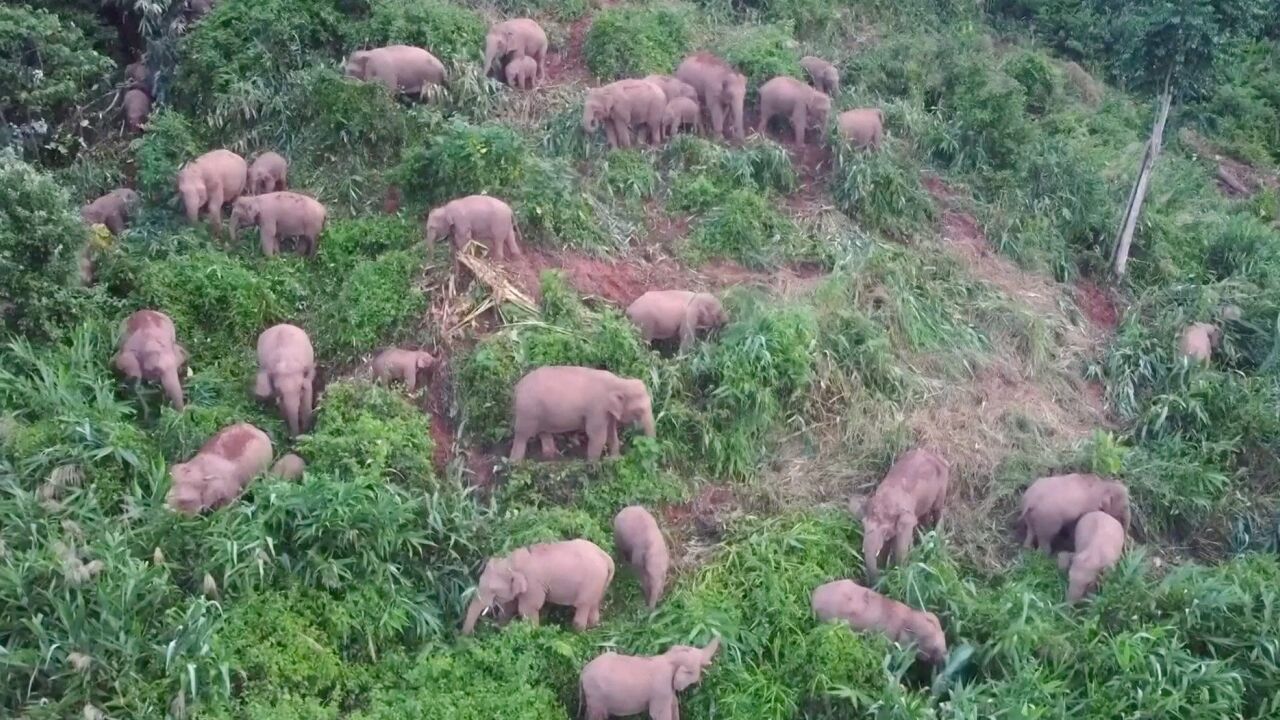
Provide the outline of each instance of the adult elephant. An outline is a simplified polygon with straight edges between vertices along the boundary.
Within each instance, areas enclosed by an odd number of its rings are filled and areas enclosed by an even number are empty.
[[[645,80],[623,79],[589,91],[584,103],[583,128],[588,135],[592,134],[598,126],[603,125],[610,148],[630,147],[632,130],[644,126],[651,144],[656,144],[662,140],[662,123],[666,105],[666,95],[657,84]]]
[[[639,423],[650,438],[656,435],[650,397],[643,381],[620,377],[604,370],[570,366],[549,366],[533,370],[522,378],[515,387],[513,407],[515,436],[510,455],[512,461],[523,460],[529,440],[536,436],[540,439],[544,457],[552,457],[557,453],[553,434],[585,431],[588,437],[587,458],[594,461],[600,458],[607,437],[612,457],[621,454],[617,429],[618,423]]]
[[[243,157],[229,150],[217,149],[202,155],[181,168],[177,176],[177,188],[183,204],[188,224],[196,225],[201,209],[207,212],[212,232],[216,235],[221,234],[223,204],[232,202],[246,190],[248,165]]]
[[[347,61],[345,69],[346,76],[366,81],[380,82],[392,92],[421,95],[428,85],[445,85],[446,71],[440,60],[423,48],[404,45],[392,45],[383,47],[353,52]]]
[[[313,408],[315,369],[313,348],[305,331],[295,325],[279,324],[265,330],[258,339],[257,350],[259,369],[256,377],[254,393],[261,400],[274,399],[287,424],[290,436],[295,437],[309,428]]]
[[[498,74],[502,76],[508,57],[514,58],[529,56],[535,60],[537,69],[536,80],[545,80],[545,59],[548,46],[548,40],[545,32],[536,21],[528,18],[516,18],[497,23],[491,27],[486,36],[483,72],[487,74],[493,69],[496,60]]]
[[[727,114],[733,126],[733,139],[742,140],[745,131],[743,115],[746,92],[746,77],[717,56],[705,52],[701,52],[685,58],[676,70],[675,77],[696,89],[700,103],[708,110],[712,127],[716,133],[729,137],[725,122]]]

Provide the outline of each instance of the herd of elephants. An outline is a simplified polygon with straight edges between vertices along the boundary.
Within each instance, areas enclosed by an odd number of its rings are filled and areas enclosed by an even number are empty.
[[[602,125],[610,145],[627,147],[642,129],[653,143],[688,126],[701,133],[704,110],[716,135],[742,137],[746,77],[712,54],[699,52],[683,60],[673,74],[621,80],[588,91],[582,125],[589,134]],[[552,366],[531,370],[513,388],[511,461],[523,460],[528,442],[537,436],[545,458],[557,454],[555,435],[586,432],[588,461],[600,459],[607,441],[612,457],[621,454],[618,425],[638,425],[651,437],[657,433],[646,383],[588,367]],[[232,203],[230,236],[243,226],[258,226],[263,253],[276,255],[281,239],[294,238],[299,252],[313,256],[328,213],[319,200],[287,190],[288,162],[277,153],[263,152],[250,163],[234,152],[219,148],[193,159],[177,172],[176,186],[190,224],[206,211],[213,232],[219,235],[224,204]],[[1130,517],[1128,491],[1122,483],[1087,473],[1039,478],[1024,491],[1018,525],[1025,546],[1058,553],[1059,566],[1068,571],[1068,602],[1080,600],[1121,556]],[[535,544],[486,561],[461,631],[468,635],[488,608],[503,623],[517,615],[536,625],[544,603],[573,607],[575,629],[594,627],[615,567],[611,556],[589,540]],[[917,447],[899,457],[868,500],[849,504],[863,526],[863,554],[868,584],[874,584],[884,553],[900,564],[907,558],[917,526],[938,525],[945,511],[950,465],[936,452]],[[698,681],[719,647],[719,637],[702,648],[680,645],[651,658],[606,652],[583,667],[580,686],[587,719],[647,712],[654,718],[679,718],[677,693]],[[263,430],[244,422],[221,429],[190,459],[170,466],[169,507],[192,515],[232,503],[253,479],[265,473],[291,480],[305,474],[305,460],[290,452],[273,463],[273,443]],[[937,665],[947,658],[946,639],[939,619],[846,578],[818,586],[811,594],[812,609],[819,621],[842,620],[858,631],[878,632],[915,649],[921,660]],[[314,399],[315,358],[306,330],[279,323],[258,336],[255,396],[276,403],[292,437],[309,429]],[[176,410],[185,407],[179,372],[188,359],[171,319],[161,311],[144,308],[124,320],[114,366],[130,380],[160,383]],[[473,240],[487,246],[495,261],[520,255],[515,217],[507,203],[485,194],[456,199],[428,212],[423,233],[428,244],[450,236],[455,256]],[[729,316],[715,295],[682,290],[647,291],[625,311],[646,341],[678,339],[682,351],[697,341],[697,332],[726,325]],[[808,56],[803,63],[813,86],[789,77],[774,78],[760,87],[761,126],[773,115],[786,115],[800,143],[811,119],[823,130],[839,80],[832,64]],[[652,513],[635,504],[618,512],[613,522],[616,550],[637,573],[649,609],[661,601],[670,563],[669,547]],[[534,20],[514,19],[494,24],[486,38],[484,67],[518,88],[532,88],[544,75],[548,38]],[[384,83],[392,92],[421,95],[426,85],[445,83],[445,68],[427,49],[397,45],[353,52],[346,64],[347,76]],[[379,352],[369,364],[375,379],[402,382],[411,394],[437,359],[422,349],[389,348]],[[122,187],[82,207],[83,220],[120,234],[139,195]],[[843,112],[836,125],[847,143],[873,149],[883,133],[883,116],[877,108]],[[1182,334],[1180,352],[1195,361],[1207,361],[1219,335],[1216,327],[1198,322]],[[149,106],[146,68],[136,64],[128,68],[129,88],[147,98],[124,103],[130,125],[142,129]]]

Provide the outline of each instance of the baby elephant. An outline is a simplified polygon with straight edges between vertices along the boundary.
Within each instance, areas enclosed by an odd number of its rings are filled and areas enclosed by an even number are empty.
[[[839,79],[839,73],[835,66],[829,62],[815,56],[806,56],[801,58],[800,63],[808,75],[813,86],[830,97],[838,93]]]
[[[262,253],[270,258],[279,252],[280,240],[284,238],[298,238],[297,252],[307,257],[315,257],[319,237],[326,222],[327,210],[324,205],[312,198],[294,192],[282,191],[253,196],[243,196],[236,200],[231,217],[230,234],[234,243],[239,227],[259,226]]]
[[[390,382],[396,379],[403,380],[409,393],[414,393],[417,387],[419,373],[432,367],[437,362],[433,356],[424,351],[391,348],[382,351],[372,361],[372,370],[374,377],[383,382]]]
[[[702,648],[677,645],[658,656],[631,656],[608,652],[596,657],[584,667],[580,675],[580,705],[585,707],[585,720],[605,720],[610,717],[629,716],[647,712],[651,720],[679,720],[678,693],[699,682],[703,672],[711,663],[719,645],[719,636]]]
[[[98,223],[105,225],[112,235],[118,235],[124,231],[127,221],[133,210],[139,204],[139,194],[133,190],[128,188],[117,188],[80,207],[80,214],[83,221],[90,225]]]
[[[653,341],[679,337],[681,351],[686,350],[692,345],[696,331],[721,327],[728,322],[728,315],[720,302],[714,295],[680,290],[648,291],[633,302],[626,311],[628,318],[639,328],[646,343]]]
[[[1018,525],[1025,534],[1024,545],[1029,548],[1040,547],[1048,554],[1053,555],[1053,543],[1060,531],[1089,512],[1102,511],[1112,516],[1127,529],[1130,521],[1129,494],[1126,486],[1119,482],[1106,480],[1092,474],[1069,474],[1038,479],[1024,491]]]
[[[691,127],[694,133],[702,135],[701,111],[696,101],[685,97],[677,97],[667,102],[662,121],[663,135],[668,138],[672,137],[681,129],[685,127]]]
[[[1094,590],[1103,571],[1113,566],[1122,555],[1125,541],[1125,529],[1116,519],[1101,510],[1084,514],[1077,522],[1074,535],[1074,553],[1063,552],[1059,554],[1059,568],[1068,570],[1069,585],[1067,596],[1067,603],[1075,603]]]
[[[762,85],[759,90],[760,100],[760,127],[762,132],[767,130],[769,120],[778,114],[788,118],[792,126],[796,144],[803,144],[809,121],[813,120],[821,135],[825,130],[831,107],[830,98],[826,94],[791,77],[781,76],[772,79]]]
[[[309,427],[313,408],[313,388],[315,369],[312,345],[305,331],[293,325],[279,324],[267,329],[259,337],[257,345],[258,369],[254,392],[260,400],[274,398],[292,436],[297,436]]]
[[[837,119],[838,131],[843,140],[858,149],[874,149],[878,147],[883,139],[884,129],[884,116],[882,110],[874,108],[852,109],[840,114]]]
[[[947,654],[946,639],[937,616],[930,612],[917,610],[846,579],[826,583],[813,590],[811,602],[814,613],[821,621],[844,620],[855,630],[862,632],[880,632],[901,645],[915,644],[919,658],[935,665],[943,663]]]
[[[304,475],[306,464],[303,458],[293,453],[288,453],[278,459],[271,468],[270,474],[282,480],[291,481],[299,479]]]
[[[1211,358],[1213,348],[1217,346],[1221,339],[1221,330],[1215,326],[1207,323],[1197,322],[1186,327],[1181,334],[1179,341],[1179,354],[1194,362],[1207,363]]]
[[[881,554],[887,543],[891,542],[893,562],[904,564],[912,544],[914,529],[921,524],[937,525],[943,514],[949,479],[949,464],[939,456],[924,449],[914,449],[905,454],[895,462],[872,496],[861,508],[863,527],[863,553],[868,582],[874,583],[877,577]],[[859,508],[851,507],[856,516]]]
[[[237,497],[252,479],[267,469],[272,457],[272,444],[266,433],[251,424],[240,423],[222,429],[204,444],[193,458],[186,462],[173,465],[169,471],[172,482],[167,501],[171,508],[182,513],[193,514],[228,504]]]
[[[513,211],[507,203],[487,195],[472,195],[454,200],[430,211],[425,222],[425,238],[429,248],[439,239],[450,236],[455,257],[455,272],[457,268],[456,252],[464,251],[473,238],[485,245],[498,263],[504,261],[508,251],[514,258],[522,255],[518,242],[519,236]]]
[[[122,106],[124,110],[126,125],[131,132],[136,132],[140,130],[150,115],[152,104],[150,96],[142,89],[135,87],[127,90],[124,95],[122,102]]]
[[[686,98],[698,103],[698,97],[697,90],[691,85],[670,75],[655,74],[646,76],[642,80],[655,84],[663,91],[664,95],[669,103],[677,98]]]
[[[532,56],[524,55],[509,61],[505,68],[505,80],[509,86],[519,89],[531,89],[535,86],[538,74],[538,63]]]
[[[661,531],[652,515],[642,506],[635,505],[624,508],[616,515],[613,521],[615,546],[626,561],[639,576],[648,607],[654,609],[662,595],[670,562],[669,551]]]
[[[284,157],[274,152],[267,151],[257,156],[248,167],[248,189],[247,194],[258,195],[273,192],[283,191],[287,189],[287,180],[288,164]]]
[[[612,558],[599,547],[587,540],[577,540],[543,543],[517,549],[505,557],[490,557],[480,578],[475,596],[469,605],[462,630],[463,635],[470,635],[482,611],[496,602],[502,607],[502,617],[507,620],[516,613],[537,627],[541,609],[545,603],[575,607],[573,625],[580,631],[599,624],[599,610],[604,595],[613,578],[615,567]]]
[[[656,433],[650,398],[643,381],[619,377],[607,371],[575,366],[548,366],[533,370],[522,378],[515,387],[513,405],[515,435],[509,459],[518,462],[524,458],[528,441],[535,436],[540,439],[544,458],[552,458],[557,452],[553,434],[585,431],[588,437],[587,459],[593,461],[601,457],[606,438],[613,458],[620,456],[620,442],[617,435],[618,423],[640,423],[648,437],[655,437]]]
[[[444,85],[446,78],[445,69],[441,61],[425,49],[404,45],[393,45],[353,52],[346,62],[345,75],[360,80],[380,82],[392,93],[402,93],[421,96],[429,85]]]
[[[122,324],[120,347],[114,359],[115,366],[127,377],[137,381],[160,382],[174,408],[181,412],[184,408],[183,390],[179,378],[179,371],[187,359],[187,351],[177,342],[175,328],[171,318],[165,314],[154,310],[140,310],[129,316]]]

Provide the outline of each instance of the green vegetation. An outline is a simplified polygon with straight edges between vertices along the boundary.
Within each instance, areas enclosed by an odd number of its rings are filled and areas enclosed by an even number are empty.
[[[721,634],[724,646],[701,683],[680,696],[684,718],[1273,718],[1280,712],[1280,413],[1280,24],[1265,0],[1171,4],[1152,0],[908,0],[829,5],[808,0],[657,2],[601,7],[579,0],[499,0],[490,8],[449,0],[226,0],[187,28],[178,1],[102,4],[65,0],[0,8],[0,323],[0,619],[0,716],[39,719],[82,717],[560,720],[579,714],[578,671],[600,652],[654,653]],[[586,84],[673,70],[685,54],[706,47],[748,75],[750,122],[759,85],[812,52],[837,64],[844,80],[834,108],[882,107],[887,133],[879,150],[790,146],[750,133],[742,144],[681,134],[660,148],[606,149],[579,126]],[[919,537],[906,565],[886,570],[879,591],[940,616],[951,653],[936,673],[885,639],[813,622],[808,596],[819,583],[861,575],[861,524],[844,509],[851,495],[866,495],[901,451],[924,443],[953,463],[947,523]],[[613,552],[612,516],[633,502],[649,507],[667,532],[675,563],[662,604],[648,612],[635,576],[620,562],[597,628],[575,634],[563,609],[544,608],[541,627],[482,619],[475,637],[458,637],[462,614],[486,558],[530,543],[584,537]],[[330,208],[316,258],[262,257],[254,230],[233,241],[185,224],[173,194],[177,168],[211,147],[288,156],[291,186]],[[580,439],[559,436],[560,459],[508,463],[513,385],[530,369],[581,364],[644,380],[653,401],[657,438],[622,428],[623,457],[585,463]],[[1052,559],[1021,550],[1010,529],[1021,490],[1035,477],[1074,470],[1115,476],[1131,487],[1135,516],[1126,555],[1087,602],[1064,606],[1065,578]],[[302,480],[256,479],[233,505],[192,518],[165,510],[169,465],[189,457],[219,428],[250,421],[308,463]],[[525,255],[476,278],[422,243],[422,216],[434,206],[474,192],[503,197],[516,211]],[[308,329],[320,368],[314,427],[291,441],[275,408],[252,398],[257,334],[279,321]],[[189,354],[184,412],[173,411],[158,387],[124,381],[111,366],[120,320],[141,307],[166,311]],[[668,287],[708,289],[721,296],[731,320],[682,352],[670,341],[646,345],[623,311],[642,291]],[[554,78],[531,93],[512,91],[478,73],[485,28],[497,17],[535,16],[551,37]],[[351,50],[394,42],[422,44],[447,63],[450,87],[423,101],[342,77]],[[1165,77],[1177,93],[1125,278],[1111,276],[1109,255]],[[119,184],[144,196],[124,235],[93,246],[95,283],[81,287],[77,262],[90,239],[76,208]],[[157,75],[157,108],[141,136],[122,135],[113,107],[124,64],[145,50]],[[416,394],[369,383],[368,359],[385,346],[425,348],[443,360]],[[1204,366],[1178,356],[1178,334],[1190,322],[1214,322],[1223,338]]]

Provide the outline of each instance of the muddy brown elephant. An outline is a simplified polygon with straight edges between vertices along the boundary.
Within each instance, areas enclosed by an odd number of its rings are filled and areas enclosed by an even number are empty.
[[[1221,339],[1221,330],[1212,324],[1201,322],[1189,324],[1182,332],[1179,339],[1179,355],[1186,358],[1195,363],[1206,363],[1211,360],[1213,349],[1218,346]]]
[[[663,135],[669,138],[673,137],[682,129],[688,127],[694,133],[698,135],[703,134],[701,111],[696,101],[685,97],[678,97],[668,101],[663,117],[662,126]]]
[[[884,118],[883,111],[877,108],[861,108],[842,112],[837,119],[838,132],[843,140],[858,149],[877,149],[883,140],[884,130]]]
[[[692,346],[697,331],[723,327],[729,320],[728,314],[721,303],[714,295],[681,290],[647,291],[628,306],[625,314],[640,330],[645,342],[679,337],[682,352]]]
[[[500,73],[510,60],[524,56],[532,57],[536,64],[536,79],[540,81],[545,79],[548,40],[545,32],[537,22],[528,18],[514,18],[494,24],[486,34],[484,59],[482,72],[487,75],[495,71]]]
[[[487,195],[472,195],[451,201],[430,211],[425,222],[425,239],[429,248],[438,240],[450,236],[457,271],[457,253],[464,251],[473,239],[487,247],[493,259],[503,263],[508,253],[513,257],[520,257],[519,234],[512,208],[507,203]]]
[[[1125,539],[1125,530],[1119,521],[1102,511],[1093,511],[1084,515],[1077,521],[1074,534],[1074,552],[1059,553],[1058,561],[1060,569],[1068,570],[1068,581],[1067,604],[1073,604],[1095,589],[1103,572],[1113,566],[1123,554]]]
[[[292,453],[287,453],[278,459],[271,467],[270,474],[271,475],[282,480],[289,481],[300,479],[305,473],[306,464],[303,458],[296,454]]]
[[[290,436],[295,437],[309,428],[313,409],[315,370],[313,347],[305,331],[295,325],[279,324],[264,331],[259,337],[257,345],[258,370],[253,394],[260,400],[274,399],[287,424]]]
[[[414,393],[418,385],[419,375],[437,364],[436,358],[424,351],[395,348],[382,350],[371,363],[372,375],[381,382],[388,383],[394,380],[403,381],[409,393]]]
[[[314,257],[317,251],[318,239],[324,227],[327,216],[327,208],[317,200],[295,192],[284,191],[252,196],[242,196],[235,201],[231,215],[230,234],[234,243],[239,227],[259,227],[261,249],[265,256],[272,257],[279,253],[281,239],[292,238],[297,239],[296,248],[298,253],[306,257]]]
[[[166,501],[170,508],[181,513],[194,514],[226,505],[233,501],[252,480],[267,469],[272,460],[272,444],[265,432],[248,423],[239,423],[224,428],[203,444],[195,456],[185,462],[172,465],[169,470],[171,485]]]
[[[144,60],[138,60],[127,65],[125,69],[125,77],[127,88],[137,88],[151,95],[151,73]]]
[[[576,366],[547,366],[531,371],[516,384],[513,401],[514,437],[510,459],[517,462],[524,458],[528,441],[535,436],[539,438],[544,459],[554,457],[557,451],[553,434],[585,431],[588,437],[587,460],[600,460],[606,439],[613,457],[620,456],[620,442],[617,434],[618,424],[640,424],[648,437],[656,437],[656,432],[650,398],[643,380],[622,378],[607,371]]]
[[[695,88],[700,103],[709,113],[711,126],[717,136],[731,137],[726,122],[726,116],[732,126],[732,138],[741,141],[745,135],[744,110],[747,83],[745,75],[738,72],[723,60],[709,53],[701,52],[685,58],[677,68],[675,77]]]
[[[355,79],[380,83],[391,92],[422,96],[429,85],[443,86],[446,82],[446,71],[440,60],[423,48],[405,45],[390,45],[388,46],[352,52],[345,63],[345,75]]]
[[[80,214],[83,221],[90,225],[99,223],[105,225],[112,235],[118,235],[123,232],[132,213],[138,206],[140,198],[137,192],[129,188],[117,188],[80,207]]]
[[[655,84],[663,91],[669,103],[678,98],[686,98],[692,100],[696,104],[698,100],[697,90],[687,83],[670,75],[652,74],[641,79]]]
[[[122,102],[126,126],[130,132],[138,132],[146,122],[151,112],[152,106],[152,100],[146,91],[135,87],[127,90],[124,94]]]
[[[891,467],[871,498],[859,508],[856,501],[851,501],[851,510],[863,519],[863,554],[868,582],[874,583],[878,576],[880,559],[887,543],[891,543],[893,563],[900,565],[905,563],[912,544],[915,527],[927,525],[937,526],[943,516],[949,480],[949,465],[941,456],[923,449],[914,449],[901,456]]]
[[[185,348],[177,342],[175,326],[170,317],[161,312],[153,310],[138,310],[122,322],[119,349],[113,360],[115,367],[125,376],[135,381],[159,382],[172,405],[177,411],[182,411],[185,406],[182,386],[180,382],[180,372],[189,357]]]
[[[809,77],[812,85],[817,89],[830,97],[834,97],[838,93],[839,83],[839,73],[836,67],[829,62],[815,56],[805,56],[801,58],[800,63]]]
[[[593,135],[597,127],[603,125],[610,148],[631,147],[631,134],[634,129],[638,138],[640,126],[646,131],[649,143],[655,145],[662,141],[662,121],[666,106],[666,96],[656,84],[642,80],[624,79],[590,90],[584,102],[582,126],[588,136]]]
[[[504,70],[505,80],[509,86],[519,89],[532,89],[536,86],[538,73],[536,60],[530,56],[524,55],[508,62]]]
[[[703,673],[711,664],[721,642],[717,635],[703,648],[680,645],[673,646],[659,656],[632,656],[611,652],[601,654],[585,665],[580,675],[580,700],[585,720],[605,720],[611,717],[631,716],[647,712],[651,720],[679,720],[678,693],[699,682]]]
[[[639,578],[649,609],[654,609],[662,596],[670,563],[670,554],[663,534],[652,514],[642,506],[632,505],[620,511],[613,520],[613,527],[615,546],[622,557],[633,569]]]
[[[762,134],[766,133],[770,119],[780,115],[787,118],[792,127],[796,145],[803,144],[811,121],[817,129],[820,138],[824,137],[831,108],[831,100],[826,94],[794,78],[779,76],[764,83],[759,90],[760,104],[759,126]]]
[[[1020,530],[1025,533],[1024,546],[1028,548],[1040,547],[1048,554],[1053,555],[1053,543],[1061,530],[1089,512],[1101,510],[1112,516],[1127,530],[1130,520],[1129,492],[1126,486],[1117,481],[1107,480],[1092,474],[1068,474],[1038,479],[1027,488],[1023,495],[1018,523]]]
[[[845,579],[827,583],[815,589],[811,597],[811,607],[821,622],[845,621],[856,631],[881,633],[900,645],[915,645],[919,659],[937,665],[942,663],[947,655],[946,639],[939,620],[935,614],[913,608],[860,585],[851,580]]]
[[[575,608],[573,626],[580,631],[598,625],[603,597],[614,576],[615,567],[612,558],[599,547],[587,540],[579,539],[537,544],[516,550],[504,557],[493,557],[489,559],[480,577],[475,595],[468,608],[462,630],[462,635],[470,635],[481,613],[495,603],[502,607],[504,621],[516,613],[536,627],[539,623],[541,609],[546,602]]]
[[[257,155],[248,167],[248,186],[247,194],[258,195],[287,190],[288,161],[276,152],[267,151]]]
[[[217,149],[200,156],[183,167],[177,174],[177,188],[183,204],[188,224],[195,225],[202,210],[208,214],[211,231],[216,235],[221,235],[223,205],[235,201],[247,188],[247,164],[242,157],[227,149]]]

